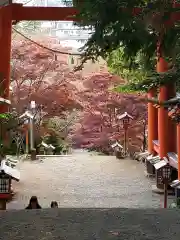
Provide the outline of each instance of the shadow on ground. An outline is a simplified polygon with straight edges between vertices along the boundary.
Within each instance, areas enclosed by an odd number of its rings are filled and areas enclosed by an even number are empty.
[[[180,211],[175,209],[152,209],[147,210],[143,209],[136,209],[132,210],[128,209],[119,209],[54,209],[32,210],[9,211],[5,212],[0,212],[0,239],[7,240],[19,240],[23,239],[30,240],[88,240],[108,240],[112,239],[125,240],[157,240],[161,239],[166,240],[179,240],[180,232]]]

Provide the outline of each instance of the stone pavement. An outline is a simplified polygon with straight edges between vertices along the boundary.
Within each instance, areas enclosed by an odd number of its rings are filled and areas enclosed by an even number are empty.
[[[25,207],[32,195],[37,195],[42,206],[46,208],[50,206],[50,202],[54,200],[58,202],[60,207],[67,208],[72,207],[79,208],[102,208],[122,207],[139,208],[155,208],[162,207],[163,203],[163,197],[152,193],[152,180],[145,177],[144,174],[144,166],[139,162],[127,159],[123,160],[119,160],[112,156],[98,156],[83,152],[82,153],[76,152],[72,156],[60,157],[50,157],[43,160],[43,162],[38,161],[32,162],[28,161],[20,163],[19,167],[21,174],[21,182],[13,185],[17,192],[16,198],[8,204],[8,209],[21,209]]]
[[[0,212],[0,239],[7,240],[118,240],[179,240],[180,232],[180,210],[148,209],[150,210],[142,209],[115,209],[60,209],[26,210]]]

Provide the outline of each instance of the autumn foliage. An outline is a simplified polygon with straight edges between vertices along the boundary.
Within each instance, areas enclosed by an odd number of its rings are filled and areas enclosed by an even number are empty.
[[[25,107],[27,107],[31,100],[35,100],[38,106],[43,105],[43,111],[47,117],[54,116],[60,116],[63,112],[81,106],[76,101],[71,88],[75,89],[75,86],[71,85],[69,80],[72,78],[76,78],[76,75],[70,72],[67,65],[67,56],[65,55],[57,56],[51,52],[41,48],[25,40],[18,39],[13,41],[12,56],[12,83],[13,91],[12,96],[13,104],[19,112],[23,112]]]
[[[74,142],[77,147],[81,147],[103,149],[103,151],[110,151],[110,144],[116,140],[119,140],[123,145],[124,135],[124,130],[120,121],[117,120],[117,115],[123,114],[125,111],[132,115],[134,119],[131,121],[128,133],[129,137],[129,151],[138,151],[142,145],[143,135],[143,125],[142,123],[145,118],[146,120],[146,105],[142,103],[142,99],[136,95],[118,94],[113,91],[113,86],[124,83],[124,81],[118,77],[110,74],[105,70],[96,74],[92,74],[86,77],[83,82],[84,90],[78,94],[81,99],[83,107],[83,111],[79,122],[76,127],[76,130],[73,135]]]
[[[74,109],[78,110],[78,117],[69,131],[68,138],[72,140],[74,147],[82,148],[93,148],[110,150],[110,143],[116,139],[123,143],[123,129],[117,119],[117,115],[127,112],[134,117],[128,132],[129,138],[129,149],[138,150],[141,146],[143,137],[142,132],[143,128],[142,121],[146,116],[146,105],[142,103],[140,97],[136,95],[118,94],[113,91],[113,87],[125,82],[118,77],[110,74],[104,64],[100,64],[99,70],[95,72],[91,72],[92,63],[85,67],[89,70],[76,73],[68,66],[68,55],[56,54],[39,47],[23,39],[15,38],[13,42],[12,57],[12,88],[13,86],[12,98],[13,106],[17,109],[19,113],[22,113],[31,100],[35,100],[38,106],[42,106],[43,117],[48,118],[54,116],[60,116],[62,118]],[[47,39],[42,43],[50,48],[66,51],[66,50],[52,40]]]

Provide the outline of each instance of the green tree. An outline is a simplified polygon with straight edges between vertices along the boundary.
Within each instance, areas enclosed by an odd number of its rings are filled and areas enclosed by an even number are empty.
[[[146,80],[148,74],[152,72],[155,64],[153,60],[146,62],[146,59],[143,58],[145,57],[139,54],[137,56],[134,60],[133,64],[125,58],[123,49],[122,47],[118,49],[113,51],[108,55],[106,59],[109,69],[110,72],[117,75],[126,80],[128,86],[133,83],[137,84],[142,82]],[[124,92],[127,90],[126,89],[123,85],[117,88],[117,89]],[[127,89],[128,92],[132,89]]]
[[[81,26],[88,26],[92,31],[92,35],[82,49],[83,50],[82,59],[82,63],[78,68],[83,68],[83,63],[90,59],[95,60],[100,56],[106,59],[110,53],[119,49],[119,48],[123,48],[124,56],[131,66],[136,62],[138,56],[141,56],[146,62],[151,61],[153,62],[156,56],[157,44],[159,40],[159,47],[161,50],[162,56],[167,58],[172,63],[170,71],[166,74],[158,74],[154,71],[148,73],[145,79],[143,79],[142,84],[132,82],[128,85],[129,89],[137,90],[142,89],[146,90],[154,86],[159,86],[171,81],[178,81],[179,75],[179,67],[175,66],[174,61],[176,58],[180,44],[179,32],[179,24],[171,24],[171,14],[179,10],[174,8],[171,0],[155,0],[152,2],[145,0],[126,0],[128,1],[120,0],[87,0],[80,3],[78,1],[74,1],[79,10],[77,18],[81,20],[77,24]],[[172,26],[167,29],[167,23]]]
[[[13,155],[17,153],[17,145],[15,140],[14,135],[18,133],[19,135],[18,126],[18,121],[17,116],[15,116],[12,112],[10,113],[6,113],[0,114],[0,154],[1,156],[5,154],[11,154]],[[5,143],[4,139],[5,140],[7,136],[8,135],[6,135],[8,132],[9,144]]]

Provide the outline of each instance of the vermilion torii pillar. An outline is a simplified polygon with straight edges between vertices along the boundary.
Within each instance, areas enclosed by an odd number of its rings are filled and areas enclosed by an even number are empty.
[[[167,110],[163,107],[162,106],[158,109],[153,106],[153,103],[149,102],[148,105],[148,149],[149,153],[153,154],[154,152],[154,147],[153,140],[159,140],[159,151],[158,153],[161,158],[167,156],[168,151],[175,151],[176,142],[176,127],[174,123],[168,118],[168,114]],[[158,97],[160,102],[163,102],[175,96],[174,86],[173,82],[171,86],[162,86],[159,90],[159,95]],[[161,57],[160,57],[157,62],[157,72],[162,73],[162,72],[166,72],[168,69],[168,63]],[[157,93],[157,89],[151,89],[148,93],[148,98],[155,98]]]
[[[177,146],[178,160],[178,179],[180,182],[180,122],[177,126],[177,140],[178,146]]]
[[[153,106],[153,103],[149,102],[148,105],[148,152],[153,155],[155,155],[154,146],[153,140],[157,140],[158,138],[158,109]],[[150,89],[148,93],[148,99],[155,98],[157,93],[157,89],[153,88],[154,89]]]
[[[177,127],[175,122],[170,119],[172,118],[168,118],[168,151],[171,152],[175,152],[176,154],[177,150]],[[172,83],[168,85],[168,99],[170,99],[176,97],[176,88],[174,83]]]
[[[160,107],[158,110],[158,131],[159,149],[159,155],[161,159],[166,156],[167,156],[168,150],[168,132],[169,134],[168,125],[168,113],[166,109],[162,106],[160,106]],[[161,56],[158,60],[157,65],[157,72],[161,73],[162,72],[166,72],[168,69],[168,64]],[[167,101],[168,99],[168,86],[161,86],[159,90],[159,101],[162,102]]]
[[[176,152],[176,126],[174,122],[168,117],[168,113],[166,109],[162,106],[158,109],[153,106],[153,103],[149,102],[148,105],[148,152],[152,154],[154,154],[154,147],[153,140],[159,140],[159,151],[158,153],[161,159],[166,156],[168,152]],[[176,93],[174,83],[170,84],[172,85],[164,86],[160,87],[159,91],[159,95],[158,97],[160,102],[163,102],[168,100],[171,98],[175,97]],[[161,57],[160,57],[157,62],[157,72],[162,73],[168,71],[168,63]],[[148,93],[148,98],[155,98],[157,93],[157,89],[151,89]]]
[[[10,77],[10,71],[11,51],[11,43],[12,23],[12,5],[8,5],[10,6],[1,7],[0,10],[0,96],[6,99],[9,99]],[[7,112],[8,110],[8,106],[7,104],[5,105],[0,105],[0,113]]]
[[[159,151],[158,153],[161,159],[166,156],[168,152],[177,152],[176,124],[168,118],[168,113],[166,109],[162,106],[158,109],[158,120],[155,113],[155,109],[153,109],[153,104],[149,103],[148,106],[148,118],[149,116],[148,125],[148,149],[149,153],[153,154],[153,146],[152,141],[157,139],[156,137],[158,132],[159,147]],[[169,100],[171,98],[175,97],[176,93],[175,85],[176,84],[172,83],[165,86],[160,87],[159,92],[159,101],[162,102]],[[162,73],[168,71],[168,64],[161,55],[161,52],[157,53],[161,56],[158,56],[157,65],[157,72]],[[171,27],[175,22],[180,20],[180,13],[176,12],[174,12],[171,16],[169,20],[167,22],[167,27]],[[148,99],[149,98],[155,97],[155,90],[150,90],[148,95]],[[180,7],[180,4],[176,4],[175,1],[172,1],[173,7]],[[158,48],[158,51],[161,51],[160,48]],[[157,120],[158,122],[158,129],[157,126]]]

